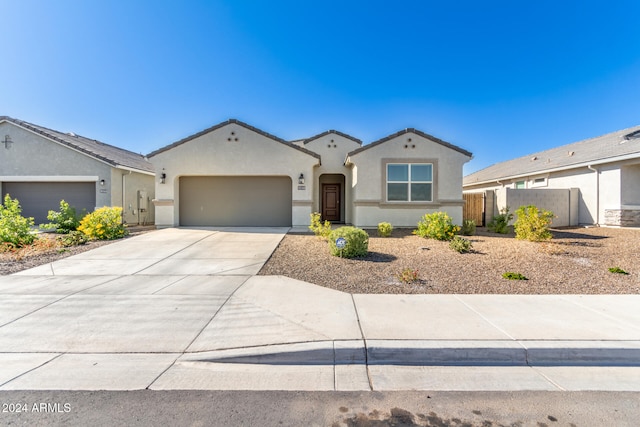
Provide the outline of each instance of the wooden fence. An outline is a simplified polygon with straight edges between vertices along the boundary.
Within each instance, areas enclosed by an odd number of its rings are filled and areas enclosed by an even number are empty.
[[[485,226],[484,218],[485,220],[485,197],[484,193],[464,193],[463,196],[465,203],[463,209],[463,220],[473,220],[477,226]]]

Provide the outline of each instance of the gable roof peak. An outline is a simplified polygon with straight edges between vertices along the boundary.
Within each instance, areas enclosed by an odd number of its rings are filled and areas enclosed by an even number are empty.
[[[366,145],[347,154],[350,156],[384,143],[408,133],[412,133],[458,152],[469,157],[473,157],[472,153],[462,148],[414,128],[406,128],[395,133]]]
[[[342,132],[335,130],[331,129],[326,131],[308,138],[303,140],[303,144],[307,144],[315,140],[330,134],[334,134],[353,141],[360,145],[362,145],[362,141],[352,136]]]
[[[145,157],[152,157],[163,152],[171,149],[197,138],[222,128],[231,124],[236,124],[256,133],[292,148],[303,152],[319,159],[321,158],[318,154],[297,145],[292,144],[285,140],[239,120],[231,117],[230,119],[191,135],[150,153]]]

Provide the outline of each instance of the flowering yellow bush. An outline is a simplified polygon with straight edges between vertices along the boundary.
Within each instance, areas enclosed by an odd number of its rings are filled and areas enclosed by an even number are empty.
[[[81,231],[91,239],[102,240],[111,240],[121,238],[127,235],[128,232],[122,223],[122,207],[103,207],[85,216],[80,223],[78,230]]]
[[[443,241],[451,241],[460,230],[460,227],[452,223],[452,218],[445,212],[436,212],[431,214],[425,214],[418,223],[418,229],[413,231],[413,234],[426,238],[430,238]]]

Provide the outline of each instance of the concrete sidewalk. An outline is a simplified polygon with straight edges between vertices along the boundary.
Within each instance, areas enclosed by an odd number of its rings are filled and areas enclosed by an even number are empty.
[[[457,295],[351,295],[280,276],[255,276],[284,235],[286,229],[171,229],[155,231],[11,276],[0,276],[0,390],[264,389],[285,390],[640,390],[640,295],[579,296]]]

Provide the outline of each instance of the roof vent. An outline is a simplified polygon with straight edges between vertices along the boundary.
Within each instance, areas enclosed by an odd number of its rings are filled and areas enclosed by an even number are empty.
[[[576,153],[573,151],[568,151],[567,153],[570,158],[572,156]]]
[[[633,132],[624,136],[624,140],[639,139],[640,139],[640,130]],[[623,140],[622,143],[624,142]]]
[[[531,161],[535,161],[539,159],[538,158],[537,156],[533,156],[531,159]]]
[[[77,136],[76,134],[72,132],[68,132],[67,135],[74,137],[78,137]]]

